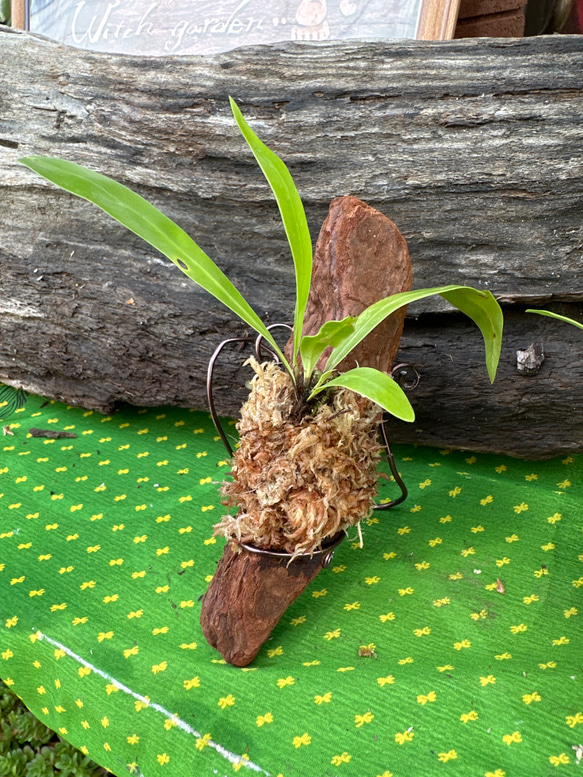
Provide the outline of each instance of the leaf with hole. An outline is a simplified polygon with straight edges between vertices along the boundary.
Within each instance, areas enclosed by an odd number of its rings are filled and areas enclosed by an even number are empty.
[[[267,340],[285,364],[287,362],[268,329],[228,278],[187,233],[149,202],[125,186],[101,174],[67,160],[38,156],[31,156],[18,160],[24,165],[63,189],[95,204],[132,232],[142,238],[172,261],[192,280],[216,298]]]

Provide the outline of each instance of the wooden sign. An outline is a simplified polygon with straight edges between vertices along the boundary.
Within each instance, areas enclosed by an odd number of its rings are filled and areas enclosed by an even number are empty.
[[[452,37],[460,0],[272,0],[269,4],[259,0],[106,0],[12,0],[12,24],[69,45],[103,52],[158,56],[190,54],[214,54],[245,45],[270,44],[285,41],[317,41],[355,39],[404,38],[443,39]]]

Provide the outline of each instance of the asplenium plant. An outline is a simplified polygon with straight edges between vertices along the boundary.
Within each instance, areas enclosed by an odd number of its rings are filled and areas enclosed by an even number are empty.
[[[293,346],[288,360],[263,322],[227,277],[202,249],[175,223],[138,194],[108,177],[66,160],[39,156],[24,157],[20,162],[63,189],[92,202],[174,262],[185,274],[226,306],[267,341],[290,376],[297,396],[309,406],[320,394],[334,388],[346,388],[369,399],[394,416],[406,421],[414,421],[414,411],[403,390],[390,376],[369,367],[357,367],[341,374],[335,370],[338,365],[382,320],[401,307],[433,295],[439,295],[475,321],[484,337],[487,369],[492,382],[495,376],[500,353],[503,320],[500,308],[491,292],[458,285],[452,285],[405,292],[390,296],[370,306],[358,316],[325,322],[315,335],[302,336],[304,314],[310,290],[313,252],[308,224],[300,196],[289,172],[282,160],[261,141],[246,122],[232,97],[230,103],[236,121],[267,180],[277,201],[295,266],[296,294],[293,327]],[[316,365],[328,346],[332,349],[322,371],[316,371]]]

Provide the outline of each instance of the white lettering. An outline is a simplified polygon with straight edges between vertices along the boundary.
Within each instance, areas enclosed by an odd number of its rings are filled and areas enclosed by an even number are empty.
[[[179,48],[182,43],[183,37],[185,33],[188,23],[186,20],[184,20],[177,23],[171,31],[170,36],[177,39],[173,46],[171,41],[166,41],[165,45],[164,47],[166,51],[174,51]]]
[[[183,19],[176,23],[173,28],[168,31],[171,39],[164,42],[164,50],[169,53],[175,52],[184,45],[188,45],[185,40],[190,36],[207,35],[213,36],[226,34],[236,36],[254,31],[264,31],[263,20],[252,16],[242,19],[237,15],[249,4],[250,0],[241,0],[226,20],[222,20],[217,17],[206,17],[197,23],[188,19]]]
[[[211,34],[220,34],[228,31],[232,21],[236,15],[241,10],[251,1],[249,0],[242,0],[232,13],[226,22],[222,23],[218,22],[216,27],[211,30]]]
[[[141,19],[137,29],[134,36],[139,36],[146,27],[146,20],[149,15],[156,9],[157,5],[156,3],[151,3],[149,7],[144,14]],[[148,22],[146,32],[146,34],[151,35],[153,34],[153,26],[151,22]]]
[[[115,0],[109,3],[104,14],[94,33],[92,28],[97,21],[97,16],[93,15],[88,27],[82,35],[78,35],[77,28],[78,18],[85,4],[85,0],[81,0],[76,7],[71,27],[72,37],[75,44],[80,45],[87,37],[92,44],[96,44],[101,37],[113,9],[119,6],[121,0]]]
[[[252,28],[253,24],[257,25],[256,26],[256,30],[260,31],[264,31],[263,24],[263,20],[259,19],[254,19],[253,17],[249,17],[248,20],[248,24],[245,32],[249,32]]]

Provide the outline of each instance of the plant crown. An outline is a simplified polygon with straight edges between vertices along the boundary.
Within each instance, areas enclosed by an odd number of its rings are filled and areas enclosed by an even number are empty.
[[[247,123],[235,101],[230,97],[231,109],[239,128],[265,176],[277,201],[295,266],[296,293],[291,364],[286,358],[266,326],[228,278],[197,244],[178,226],[138,194],[112,179],[66,160],[32,155],[19,162],[65,190],[92,202],[174,262],[185,274],[226,306],[267,341],[291,376],[297,392],[309,402],[326,389],[334,387],[348,388],[374,401],[389,413],[405,421],[414,421],[414,411],[401,387],[388,375],[372,368],[359,367],[340,373],[335,369],[342,359],[384,319],[399,308],[432,295],[439,295],[474,320],[484,337],[486,364],[490,379],[494,380],[500,354],[503,320],[501,309],[491,293],[460,285],[452,285],[399,293],[376,302],[357,316],[324,323],[317,334],[302,337],[303,320],[311,284],[312,260],[312,245],[306,217],[299,193],[284,162],[261,141]],[[331,346],[332,351],[321,374],[315,371],[316,364],[326,349]]]

